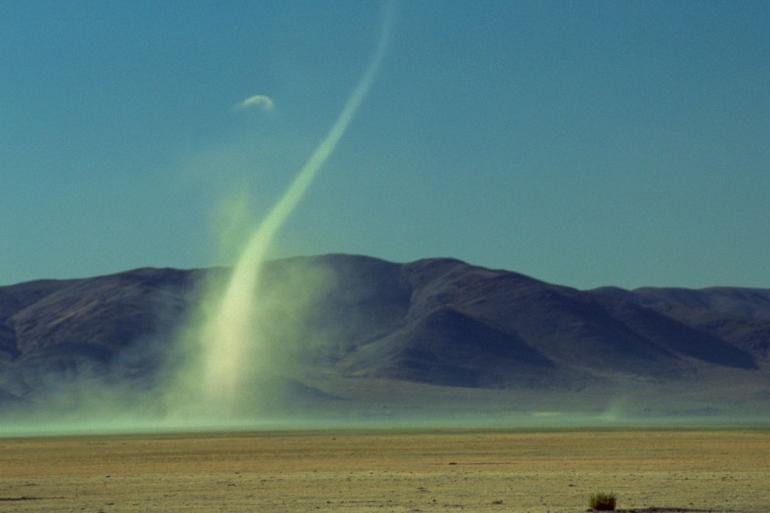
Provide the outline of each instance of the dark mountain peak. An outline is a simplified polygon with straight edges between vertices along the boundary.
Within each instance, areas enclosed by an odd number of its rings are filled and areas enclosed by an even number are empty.
[[[331,254],[314,257],[298,257],[267,262],[264,284],[266,335],[286,353],[294,354],[298,363],[323,374],[384,378],[456,386],[492,387],[545,386],[579,377],[582,381],[619,379],[662,380],[705,375],[715,368],[741,372],[765,372],[770,346],[770,290],[721,287],[701,290],[649,288],[630,291],[612,286],[586,291],[544,282],[516,272],[479,267],[452,258],[432,258],[401,264],[362,255]],[[108,365],[128,352],[145,354],[130,372],[144,380],[159,363],[152,360],[161,356],[190,308],[196,305],[205,278],[225,273],[226,269],[189,270],[146,268],[76,280],[45,280],[0,287],[0,371],[34,375],[52,367],[77,374],[77,369]]]
[[[346,266],[351,267],[355,266],[358,267],[371,265],[375,266],[386,265],[399,265],[399,264],[375,257],[364,255],[340,253],[329,253],[325,254],[312,256],[295,256],[267,262],[267,266],[276,265],[294,265],[300,263],[317,265],[318,264],[343,267]]]

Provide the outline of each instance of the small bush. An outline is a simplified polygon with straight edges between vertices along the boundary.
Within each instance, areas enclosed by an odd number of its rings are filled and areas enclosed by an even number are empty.
[[[598,493],[591,495],[589,505],[592,510],[605,511],[614,511],[616,506],[616,498],[615,494],[611,493]]]

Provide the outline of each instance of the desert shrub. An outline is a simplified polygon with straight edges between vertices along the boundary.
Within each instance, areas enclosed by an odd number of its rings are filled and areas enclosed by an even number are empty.
[[[591,495],[589,502],[590,508],[594,510],[605,511],[614,511],[616,506],[616,495],[613,493],[596,493]]]

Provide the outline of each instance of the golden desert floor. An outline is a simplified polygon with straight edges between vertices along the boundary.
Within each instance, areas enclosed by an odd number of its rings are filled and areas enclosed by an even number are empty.
[[[444,432],[333,432],[200,435],[0,439],[0,512],[252,512],[267,513],[344,512],[577,512],[586,510],[588,495],[594,491],[615,491],[619,508],[667,507],[770,513],[770,431],[693,430],[689,431]]]

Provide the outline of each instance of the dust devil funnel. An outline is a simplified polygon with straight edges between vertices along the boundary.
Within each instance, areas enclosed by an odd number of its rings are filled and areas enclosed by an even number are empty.
[[[199,393],[200,407],[206,412],[222,417],[234,418],[241,416],[239,398],[247,376],[251,377],[256,372],[264,372],[269,366],[265,340],[261,336],[256,314],[259,306],[256,292],[260,287],[265,257],[276,234],[307,191],[319,170],[333,152],[370,88],[383,58],[389,37],[392,7],[388,4],[384,10],[378,42],[370,63],[327,134],[308,159],[284,194],[248,240],[220,296],[215,300],[213,309],[206,317],[197,335],[201,353]]]

